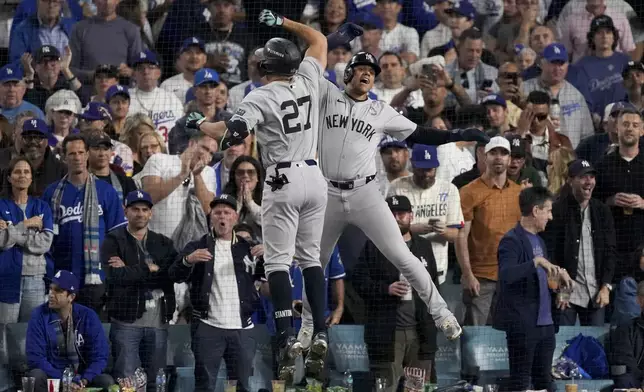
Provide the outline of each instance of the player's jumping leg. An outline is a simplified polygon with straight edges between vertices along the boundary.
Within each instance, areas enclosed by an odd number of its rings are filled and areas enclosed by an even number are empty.
[[[327,198],[326,182],[317,168],[311,168],[302,172],[307,178],[302,180],[308,182],[306,189],[306,202],[300,210],[299,223],[295,245],[295,259],[302,270],[304,289],[310,301],[310,305],[313,322],[313,336],[310,349],[305,361],[306,373],[307,377],[319,378],[324,369],[328,348],[328,341],[325,316],[326,300],[324,271],[320,264],[320,241],[322,234]]]
[[[386,259],[393,263],[408,281],[428,307],[429,312],[433,318],[436,326],[444,332],[448,339],[456,339],[461,335],[462,329],[435,286],[429,274],[419,259],[413,255],[404,241],[399,228],[388,206],[379,192],[376,182],[372,182],[359,188],[350,196],[351,204],[350,209],[349,222],[360,228],[382,253]]]
[[[263,192],[262,213],[262,232],[265,249],[265,268],[274,309],[274,316],[279,353],[277,360],[279,378],[292,383],[295,372],[295,359],[301,355],[303,346],[295,339],[292,324],[292,288],[289,270],[294,255],[296,234],[299,221],[299,215],[296,207],[290,203],[289,196],[285,188],[273,192],[269,187],[265,187]]]
[[[347,225],[340,195],[335,193],[336,189],[329,187],[328,198],[323,225],[322,236],[320,243],[320,262],[323,273],[329,262],[334,249],[339,238]],[[298,339],[302,344],[305,351],[310,347],[313,334],[313,321],[310,307],[306,291],[305,289],[302,294],[303,308],[301,318],[301,327],[298,335]]]

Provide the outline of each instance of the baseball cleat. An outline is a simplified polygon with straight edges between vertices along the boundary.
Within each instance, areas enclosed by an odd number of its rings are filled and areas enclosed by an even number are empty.
[[[305,362],[306,373],[307,377],[313,377],[317,378],[320,377],[324,369],[328,348],[328,338],[326,332],[318,332],[313,338],[308,355],[307,356]]]
[[[302,355],[302,346],[300,342],[295,339],[295,337],[289,337],[287,340],[286,345],[280,348],[278,360],[279,363],[278,372],[279,379],[291,383],[294,379],[296,369],[295,362],[296,358]]]

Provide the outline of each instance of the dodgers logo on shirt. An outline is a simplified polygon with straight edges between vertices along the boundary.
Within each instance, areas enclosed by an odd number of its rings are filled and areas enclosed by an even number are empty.
[[[82,223],[83,214],[84,210],[84,206],[79,201],[78,204],[75,206],[66,207],[63,205],[60,206],[61,212],[61,216],[60,223],[61,225],[65,224],[69,222],[76,221]],[[99,216],[103,215],[103,210],[101,204],[98,205],[99,211]]]

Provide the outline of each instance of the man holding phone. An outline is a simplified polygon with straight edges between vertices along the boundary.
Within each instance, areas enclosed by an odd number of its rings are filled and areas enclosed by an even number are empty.
[[[414,212],[411,224],[411,233],[430,239],[437,267],[438,280],[441,285],[445,280],[448,263],[448,242],[454,242],[463,223],[463,217],[460,204],[460,198],[458,190],[454,185],[447,181],[436,179],[436,172],[439,165],[437,147],[418,144],[413,147],[411,162],[413,175],[397,179],[392,182],[389,191],[389,196],[400,195],[409,199]]]

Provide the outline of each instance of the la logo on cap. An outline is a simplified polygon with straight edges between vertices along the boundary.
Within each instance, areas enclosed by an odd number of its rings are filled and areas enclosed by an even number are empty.
[[[12,75],[13,74],[13,70],[9,68],[8,67],[6,72],[8,75]]]
[[[213,77],[211,73],[207,71],[205,71],[204,79],[205,78],[211,79]]]
[[[64,100],[63,105],[68,105],[68,100]]]
[[[138,193],[137,191],[137,197],[139,198],[143,198],[143,194],[139,191]]]
[[[192,42],[196,44],[200,43],[199,42],[199,40],[195,37],[193,37]]]
[[[60,278],[61,276],[61,271],[58,271],[55,276],[55,278]]]
[[[142,58],[146,58],[147,57],[145,53],[144,52],[140,52],[140,57]]]
[[[560,54],[561,52],[558,46],[554,46],[554,51],[556,54]]]
[[[584,160],[581,163],[582,166],[585,167],[590,167],[590,165],[588,161]]]
[[[399,203],[398,199],[396,197],[392,197],[392,204],[394,205],[398,205]]]
[[[123,87],[119,85],[117,87],[118,92],[119,91],[123,91]]]
[[[430,160],[431,159],[431,155],[428,150],[425,150],[424,154],[424,158],[427,160]]]

